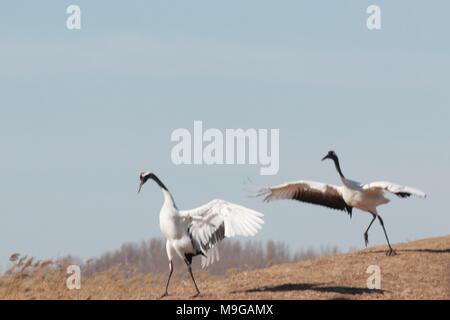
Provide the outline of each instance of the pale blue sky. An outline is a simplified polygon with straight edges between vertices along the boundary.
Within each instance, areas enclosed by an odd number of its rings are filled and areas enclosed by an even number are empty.
[[[450,178],[449,124],[450,79],[449,2],[435,0],[432,7],[425,1],[193,1],[10,1],[2,6],[0,24],[0,264],[4,263],[13,251],[44,258],[72,254],[88,258],[119,247],[122,243],[160,236],[158,218],[162,198],[156,185],[146,185],[142,194],[137,197],[138,173],[143,169],[154,171],[168,185],[181,209],[194,207],[214,198],[222,198],[264,211],[266,224],[256,239],[284,240],[293,248],[334,244],[345,250],[351,247],[363,248],[363,232],[371,219],[366,213],[356,212],[352,221],[344,213],[294,202],[275,202],[267,205],[247,196],[242,182],[248,176],[258,185],[270,185],[300,179],[339,183],[332,163],[321,163],[320,159],[332,147],[340,155],[344,172],[348,177],[361,181],[388,180],[420,188],[430,194],[428,199],[395,199],[390,205],[379,208],[393,242],[449,234],[450,228],[447,182]],[[174,166],[170,159],[170,133],[177,128],[192,128],[194,120],[203,120],[205,128],[280,128],[280,170],[277,176],[259,177],[259,166]],[[370,32],[365,27],[366,7],[375,2],[382,9],[382,31]],[[69,31],[65,28],[66,6],[77,3],[82,9],[82,31]],[[385,242],[382,231],[377,224],[369,234],[372,244]]]

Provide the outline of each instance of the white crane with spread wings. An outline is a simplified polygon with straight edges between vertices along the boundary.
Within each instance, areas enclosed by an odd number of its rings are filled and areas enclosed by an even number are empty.
[[[178,210],[171,194],[167,188],[155,174],[143,171],[140,175],[140,181],[139,192],[144,184],[150,179],[154,180],[158,184],[162,191],[164,196],[164,202],[160,212],[160,229],[166,239],[166,249],[169,262],[169,276],[167,282],[165,291],[161,298],[168,295],[168,289],[173,270],[173,258],[175,254],[179,256],[185,262],[197,292],[195,296],[200,294],[191,269],[192,258],[198,255],[202,255],[202,268],[220,259],[216,244],[225,238],[236,236],[254,236],[262,226],[263,222],[262,218],[263,214],[248,208],[222,200],[213,200],[202,206],[191,210]]]
[[[377,210],[378,206],[388,203],[390,200],[384,196],[385,191],[392,193],[400,197],[405,198],[412,196],[426,197],[425,193],[414,188],[399,185],[389,182],[375,182],[367,184],[363,184],[348,179],[343,175],[337,155],[334,151],[329,151],[322,161],[329,159],[333,160],[337,171],[342,182],[342,186],[337,186],[318,182],[308,181],[302,181],[292,182],[259,190],[257,196],[265,196],[264,200],[268,202],[273,200],[284,199],[290,199],[328,207],[334,209],[345,211],[351,216],[353,207],[368,212],[374,216],[372,220],[364,234],[365,244],[368,245],[368,231],[377,217],[383,229],[389,248],[386,255],[394,255],[395,252],[391,246],[383,221]]]

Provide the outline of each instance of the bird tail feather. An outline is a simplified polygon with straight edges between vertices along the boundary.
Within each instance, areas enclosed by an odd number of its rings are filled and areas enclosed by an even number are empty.
[[[216,261],[219,261],[220,259],[219,251],[216,245],[206,252],[206,254],[202,255],[201,260],[201,267],[204,268],[212,264]]]

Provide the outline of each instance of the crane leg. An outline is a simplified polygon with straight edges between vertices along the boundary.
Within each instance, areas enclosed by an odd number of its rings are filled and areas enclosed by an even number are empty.
[[[389,249],[386,253],[386,255],[391,256],[396,255],[396,253],[393,249],[389,241],[389,240],[384,224],[383,219],[378,214],[378,218],[382,227],[389,247]]]
[[[364,234],[365,243],[366,249],[367,247],[369,242],[368,233],[368,232],[371,227],[373,223],[376,219],[376,215],[372,213],[373,218],[367,229]]]
[[[169,285],[170,281],[173,271],[173,263],[171,259],[169,262],[169,268],[170,270],[168,278],[166,285],[165,291],[163,295],[159,298],[161,299],[169,295],[168,292]]]
[[[200,292],[196,283],[192,270],[191,266],[192,262],[192,259],[193,255],[185,255],[186,257],[185,261],[188,267],[188,270],[195,287],[196,291],[197,291],[193,298],[198,297],[196,296],[200,295]]]

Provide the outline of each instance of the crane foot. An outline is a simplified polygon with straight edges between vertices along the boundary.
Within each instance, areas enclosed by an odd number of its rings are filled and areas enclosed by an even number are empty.
[[[165,297],[169,295],[167,291],[164,293],[164,294],[159,297],[159,299],[163,299]]]
[[[397,255],[397,252],[391,248],[386,252],[387,257],[388,256],[393,256]]]

